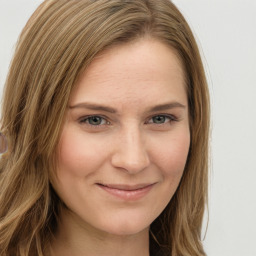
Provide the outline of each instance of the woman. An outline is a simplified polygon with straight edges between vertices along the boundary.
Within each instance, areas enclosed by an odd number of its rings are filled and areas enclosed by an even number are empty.
[[[0,255],[63,255],[205,255],[201,242],[201,230],[203,214],[207,200],[208,139],[209,125],[209,98],[203,67],[195,40],[188,25],[176,7],[168,0],[109,1],[105,0],[46,0],[38,8],[27,23],[20,37],[6,83],[2,110],[1,131],[8,140],[8,151],[2,156],[0,167]]]

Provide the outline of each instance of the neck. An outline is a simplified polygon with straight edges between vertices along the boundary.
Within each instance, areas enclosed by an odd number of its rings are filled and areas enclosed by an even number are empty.
[[[136,234],[128,235],[115,235],[102,231],[96,229],[83,221],[69,211],[63,211],[58,226],[58,230],[52,243],[51,256],[101,256],[132,256],[136,255],[145,256],[149,256],[149,230],[147,229]]]

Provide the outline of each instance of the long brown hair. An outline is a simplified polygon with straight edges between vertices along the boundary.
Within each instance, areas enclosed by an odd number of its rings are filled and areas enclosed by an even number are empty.
[[[76,80],[97,54],[108,47],[131,41],[146,36],[152,37],[168,45],[177,52],[185,70],[190,114],[191,145],[184,173],[177,191],[164,211],[152,224],[150,231],[152,239],[170,256],[201,256],[205,255],[201,241],[202,220],[207,200],[209,119],[209,101],[207,84],[202,63],[197,45],[189,26],[182,15],[171,1],[166,0],[46,0],[38,8],[27,23],[20,36],[6,82],[2,108],[1,131],[8,139],[8,151],[0,158],[0,253],[4,256],[39,256],[46,255],[51,237],[54,232],[56,220],[61,202],[49,183],[54,172],[55,153],[69,97]]]

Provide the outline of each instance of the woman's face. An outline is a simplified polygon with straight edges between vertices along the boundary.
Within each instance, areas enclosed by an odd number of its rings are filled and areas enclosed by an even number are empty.
[[[134,234],[146,230],[164,209],[173,196],[182,176],[188,153],[190,141],[188,106],[183,70],[180,62],[173,51],[162,43],[151,39],[142,39],[135,42],[111,48],[96,58],[81,76],[71,96],[64,126],[58,147],[58,157],[57,178],[54,183],[54,187],[58,194],[72,214],[85,227],[118,235],[125,235]]]

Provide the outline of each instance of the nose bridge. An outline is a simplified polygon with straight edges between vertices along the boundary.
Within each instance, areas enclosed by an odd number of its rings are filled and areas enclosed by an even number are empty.
[[[116,167],[124,169],[128,172],[132,173],[136,173],[141,171],[145,169],[149,164],[149,158],[147,150],[146,143],[145,139],[141,130],[137,125],[130,125],[125,127],[121,130],[116,143],[115,151],[112,158],[112,164]]]

